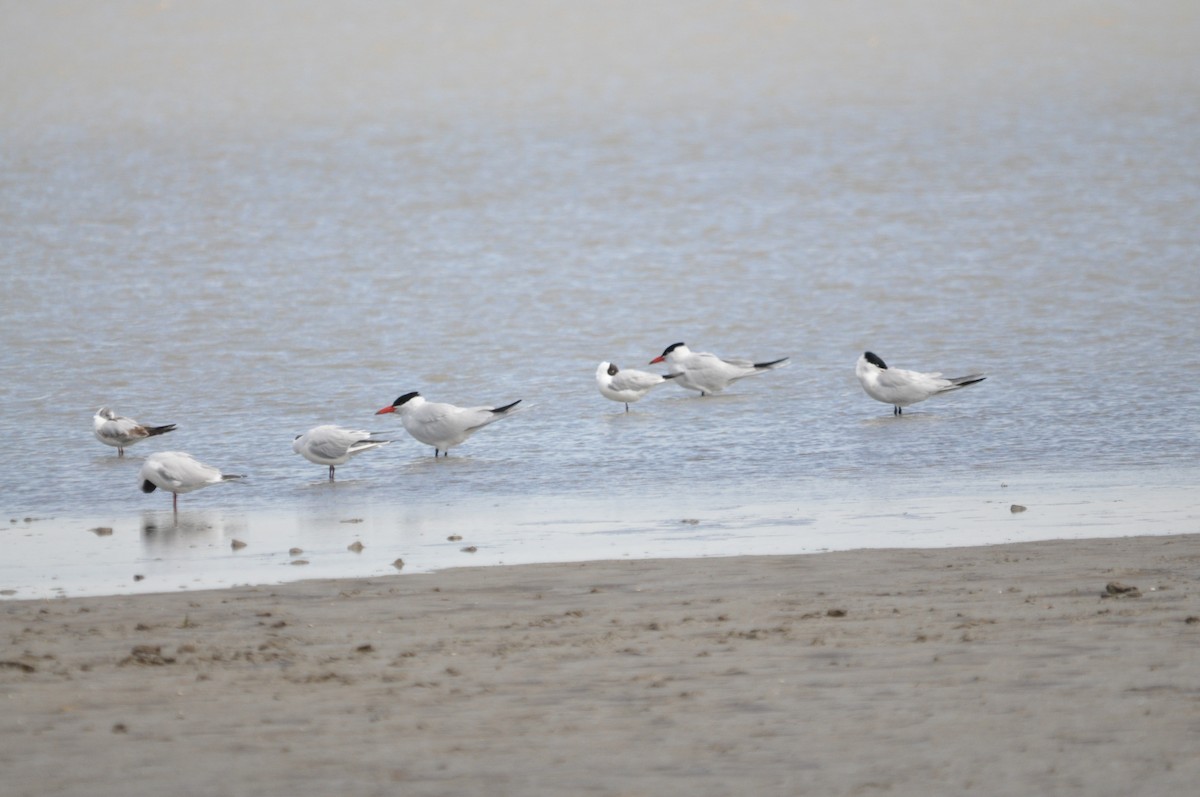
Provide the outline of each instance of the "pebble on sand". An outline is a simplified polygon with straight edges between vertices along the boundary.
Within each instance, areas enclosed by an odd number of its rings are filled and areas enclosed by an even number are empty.
[[[246,543],[236,539],[233,539],[231,543],[231,548],[236,551],[246,547]]]
[[[397,558],[393,563],[393,567],[399,570],[403,568],[405,564],[403,558]]]
[[[363,544],[359,541],[356,541],[347,547],[347,550],[357,553],[361,553],[364,548]]]
[[[1014,514],[1027,511],[1027,507],[1022,505],[1016,504],[1012,504],[1010,507],[1010,512]]]
[[[98,536],[111,536],[114,530],[110,527],[96,527],[89,530]]]

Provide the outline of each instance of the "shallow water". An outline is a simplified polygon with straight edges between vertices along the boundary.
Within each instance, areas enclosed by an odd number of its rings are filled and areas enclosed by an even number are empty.
[[[1129,534],[1164,504],[1179,508],[1176,532],[1198,530],[1186,494],[1198,476],[1200,248],[1200,20],[1187,2],[1010,3],[994,9],[946,3],[756,4],[509,3],[296,5],[214,3],[192,6],[25,4],[3,12],[11,46],[0,51],[1,431],[9,444],[0,480],[8,549],[0,581],[45,561],[86,554],[125,538],[140,541],[110,566],[122,578],[157,550],[151,538],[169,498],[136,490],[137,463],[152,450],[184,449],[249,481],[181,496],[180,525],[220,530],[220,557],[186,559],[202,583],[237,579],[226,541],[237,533],[291,548],[278,524],[362,518],[369,551],[421,549],[409,523],[440,541],[442,528],[493,526],[506,562],[603,556],[568,530],[534,534],[514,519],[547,506],[546,517],[588,523],[589,511],[636,530],[753,506],[719,553],[770,551],[763,539],[783,532],[796,550],[818,549],[811,519],[858,501],[1004,502],[1002,482],[1054,501],[1077,490],[1095,510],[1104,492],[1147,508],[1127,513]],[[791,365],[702,400],[668,384],[625,413],[598,395],[591,378],[601,359],[639,368],[675,340],[727,356],[792,357]],[[440,462],[376,410],[409,390],[462,405],[524,400],[529,409],[484,431]],[[860,392],[852,365],[867,347],[897,367],[989,374],[984,383],[912,408],[901,420]],[[336,487],[290,450],[294,435],[328,422],[395,432],[396,443],[347,464]],[[122,461],[90,435],[91,414],[101,405],[178,431],[133,447]],[[839,548],[910,541],[883,511],[877,524],[846,524]],[[711,551],[695,542],[625,547],[674,555]],[[999,541],[990,524],[966,524],[961,543]],[[462,555],[412,565],[414,570],[464,562]],[[343,555],[328,574],[361,572]]]

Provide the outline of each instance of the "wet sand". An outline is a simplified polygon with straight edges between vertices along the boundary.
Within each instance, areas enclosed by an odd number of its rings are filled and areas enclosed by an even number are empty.
[[[1200,535],[1032,543],[939,550],[872,550],[814,555],[516,566],[201,592],[0,603],[0,765],[7,795],[332,794],[476,795],[983,794],[1192,795],[1200,775]],[[1104,598],[1112,582],[1138,587],[1136,592]]]

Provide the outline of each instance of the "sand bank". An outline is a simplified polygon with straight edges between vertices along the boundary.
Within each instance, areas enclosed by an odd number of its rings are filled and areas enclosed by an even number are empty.
[[[476,795],[985,794],[1192,795],[1200,775],[1200,535],[1030,543],[961,549],[859,551],[802,556],[603,562],[451,570],[430,574],[171,594],[0,602],[0,765],[7,795],[332,794]],[[1103,598],[1110,581],[1138,587],[1138,594]]]

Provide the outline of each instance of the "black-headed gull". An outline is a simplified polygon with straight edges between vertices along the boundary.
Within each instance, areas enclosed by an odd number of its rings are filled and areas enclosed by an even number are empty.
[[[435,458],[440,453],[448,456],[448,449],[460,444],[481,428],[512,414],[520,399],[500,407],[480,407],[464,408],[449,404],[428,402],[417,392],[411,392],[398,397],[393,404],[378,410],[375,414],[399,413],[403,426],[410,435],[419,441],[435,448]]]
[[[888,367],[883,360],[868,350],[857,361],[856,374],[865,392],[872,398],[883,403],[893,405],[893,415],[901,415],[903,408],[940,394],[953,391],[983,381],[986,377],[980,374],[949,378],[943,377],[940,372],[925,373]]]
[[[175,424],[155,426],[146,426],[130,418],[120,416],[110,408],[104,407],[98,410],[93,419],[94,434],[101,443],[118,448],[118,456],[124,456],[124,448],[149,437],[160,435],[172,431],[176,428]]]
[[[215,484],[223,483],[244,478],[240,475],[224,474],[216,468],[197,461],[189,454],[177,451],[156,452],[147,457],[140,468],[139,477],[142,491],[149,494],[158,488],[173,493],[173,507],[177,510],[178,494],[189,492]]]
[[[335,466],[345,464],[352,456],[387,444],[392,441],[372,439],[372,432],[348,429],[334,425],[322,425],[313,428],[301,435],[296,436],[293,443],[293,451],[316,465],[328,465],[330,482],[335,479]]]
[[[598,366],[595,377],[599,392],[606,398],[625,404],[625,411],[629,412],[629,404],[638,401],[653,388],[675,378],[676,374],[665,375],[632,369],[619,369],[615,363],[604,361]]]
[[[786,365],[790,359],[786,357],[770,361],[757,363],[742,359],[723,359],[711,353],[693,352],[683,343],[679,342],[667,347],[661,355],[651,360],[650,364],[666,362],[676,384],[697,391],[702,395],[721,392],[736,381],[749,376]]]

